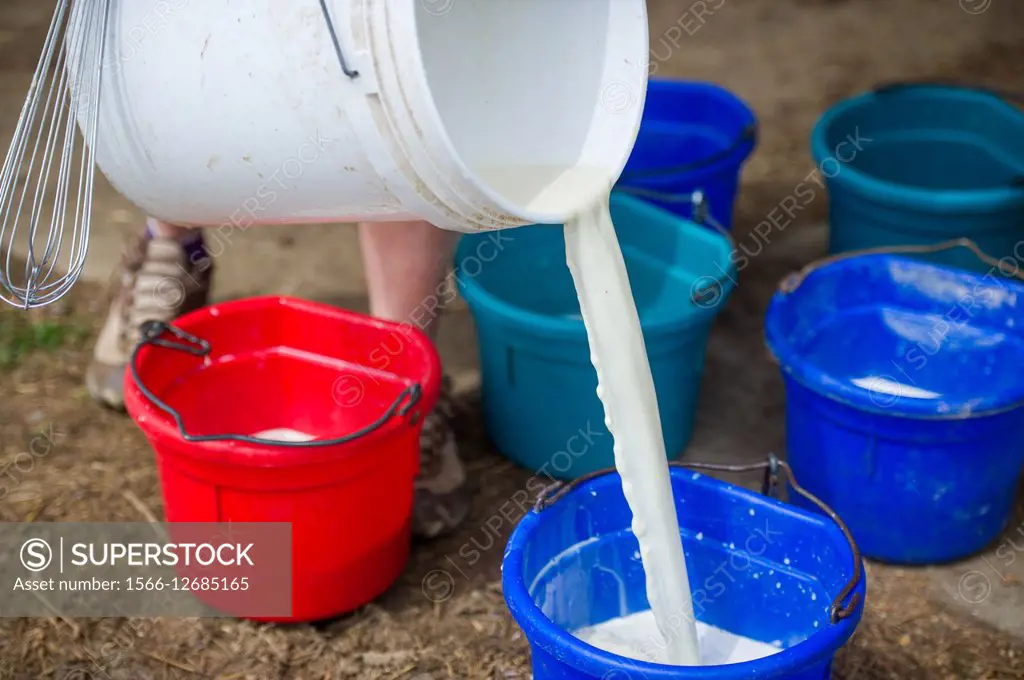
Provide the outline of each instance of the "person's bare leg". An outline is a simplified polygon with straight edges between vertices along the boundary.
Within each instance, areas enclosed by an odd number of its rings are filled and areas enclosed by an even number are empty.
[[[426,222],[404,222],[363,223],[359,225],[360,242],[367,281],[371,316],[417,326],[435,338],[439,309],[424,311],[431,298],[437,297],[439,287],[451,271],[454,252],[460,234],[440,229]]]
[[[106,319],[94,348],[93,357],[86,374],[86,385],[91,396],[102,405],[117,409],[123,409],[123,377],[129,356],[140,339],[139,327],[146,320],[170,321],[207,303],[212,273],[212,262],[206,253],[201,230],[173,225],[149,217],[144,231],[130,240],[118,269],[112,279],[112,298]]]
[[[450,282],[445,282],[452,268],[452,261],[459,234],[439,229],[425,222],[364,223],[358,226],[369,295],[370,313],[375,317],[419,327],[435,340],[441,310],[437,306],[450,296]],[[446,379],[437,408],[425,419],[421,439],[421,470],[417,480],[414,514],[414,532],[419,537],[432,538],[455,529],[470,511],[465,472],[459,456],[451,425],[454,414],[449,384]]]

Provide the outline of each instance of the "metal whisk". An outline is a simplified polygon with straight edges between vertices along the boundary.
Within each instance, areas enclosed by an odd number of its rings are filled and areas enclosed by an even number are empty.
[[[88,248],[95,167],[93,151],[98,129],[100,95],[111,0],[59,0],[0,177],[0,297],[9,304],[26,309],[44,306],[64,297],[82,272]],[[78,145],[78,126],[85,143]],[[23,265],[16,261],[19,254],[25,257]]]

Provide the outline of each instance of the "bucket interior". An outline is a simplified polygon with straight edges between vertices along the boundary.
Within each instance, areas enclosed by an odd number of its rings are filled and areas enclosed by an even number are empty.
[[[672,481],[697,621],[780,648],[792,647],[831,627],[829,607],[853,574],[853,552],[838,528],[822,516],[804,512],[740,488],[685,470],[673,469]],[[569,632],[649,609],[644,572],[636,540],[630,528],[632,515],[622,493],[620,476],[613,474],[589,482],[538,515],[521,543],[521,573],[532,603],[554,624]],[[652,660],[652,649],[637,649],[639,660]]]
[[[415,2],[418,41],[431,96],[453,149],[468,169],[503,200],[537,214],[566,215],[576,211],[608,189],[620,173],[629,155],[642,112],[648,71],[636,61],[644,55],[648,29],[642,0],[576,0],[553,3],[548,0],[516,0],[512,2],[461,0],[453,2]],[[551,186],[570,169],[577,178],[558,190]],[[574,195],[579,187],[585,198]]]
[[[634,298],[643,324],[675,323],[708,312],[693,302],[694,285],[699,281],[717,278],[732,286],[725,273],[731,271],[731,248],[728,240],[693,223],[631,197],[612,194],[611,214],[623,253]],[[487,304],[474,295],[477,291],[515,310],[556,320],[580,320],[580,307],[572,277],[566,264],[563,228],[551,225],[536,225],[508,231],[501,251],[492,257],[493,248],[487,234],[463,237],[458,254],[459,281],[470,304]],[[545,281],[543,286],[529,284],[536,281]]]
[[[729,92],[710,84],[651,79],[648,84],[647,98],[639,134],[623,174],[623,181],[634,181],[633,173],[698,163],[718,156],[734,145],[746,128],[755,122],[754,114],[746,105]],[[687,175],[718,170],[723,166],[728,166],[735,171],[753,149],[753,140],[736,149],[732,155],[681,173]],[[665,177],[648,178],[654,182]]]
[[[937,417],[978,413],[1003,408],[1024,400],[1024,385],[1008,367],[1024,363],[1024,285],[1000,277],[976,275],[965,270],[936,266],[917,259],[883,255],[867,255],[842,260],[813,271],[793,293],[777,293],[770,306],[766,321],[766,339],[785,370],[807,386],[870,410],[885,409],[887,413]]]
[[[180,319],[178,327],[209,342],[212,350],[206,360],[178,351],[148,346],[138,361],[138,375],[149,390],[180,414],[188,432],[195,435],[239,434],[252,436],[271,430],[291,430],[310,439],[326,439],[350,434],[377,421],[409,385],[436,380],[425,340],[366,317],[320,305],[276,298],[240,301],[211,307]]]
[[[959,88],[915,87],[866,96],[836,110],[829,119],[822,136],[823,148],[815,149],[820,161],[829,156],[876,180],[917,189],[965,191],[1007,187],[1024,175],[1024,113],[993,96]]]
[[[180,413],[190,433],[198,435],[233,433],[275,439],[268,431],[289,430],[312,439],[327,439],[351,433],[371,424],[396,400],[404,386],[403,382],[390,375],[379,376],[344,361],[328,362],[273,347],[265,353],[214,362],[184,373],[158,397]],[[351,403],[342,405],[347,398]]]

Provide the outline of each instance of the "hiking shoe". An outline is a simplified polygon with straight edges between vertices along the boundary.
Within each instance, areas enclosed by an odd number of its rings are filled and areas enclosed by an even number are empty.
[[[421,458],[420,473],[416,480],[413,516],[413,534],[422,539],[432,539],[454,531],[466,519],[470,509],[470,498],[466,482],[466,473],[459,455],[452,425],[456,411],[449,378],[443,380],[440,397],[434,410],[425,418],[420,439]]]
[[[177,240],[153,236],[141,236],[130,242],[121,263],[118,278],[113,285],[111,306],[94,348],[93,357],[86,374],[86,386],[93,399],[106,407],[118,410],[124,410],[123,383],[125,370],[132,353],[141,339],[140,326],[150,320],[167,322],[207,304],[213,264],[202,248],[201,233],[199,238],[187,245]]]

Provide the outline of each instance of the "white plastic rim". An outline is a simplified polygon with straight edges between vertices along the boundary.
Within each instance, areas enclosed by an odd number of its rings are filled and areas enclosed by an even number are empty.
[[[443,228],[464,232],[565,221],[609,189],[620,175],[635,141],[646,93],[648,34],[645,0],[328,0],[342,54],[358,76],[350,79],[343,72],[318,0],[158,0],[154,2],[114,0],[105,63],[96,156],[99,168],[118,191],[150,215],[172,223],[199,226],[426,219]]]

